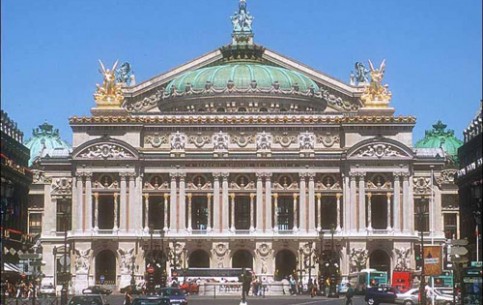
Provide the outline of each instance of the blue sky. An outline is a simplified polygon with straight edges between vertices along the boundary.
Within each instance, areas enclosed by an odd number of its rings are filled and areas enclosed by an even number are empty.
[[[3,0],[1,4],[1,89],[2,107],[24,132],[27,140],[32,130],[46,120],[61,130],[61,136],[70,143],[72,135],[68,122],[68,117],[88,115],[94,105],[93,94],[96,84],[103,80],[98,72],[98,58],[110,66],[116,59],[131,62],[138,83],[144,81],[230,42],[232,29],[229,17],[237,8],[239,0],[194,0],[172,1],[140,0],[136,1],[120,0],[87,1],[83,0]],[[347,83],[354,63],[370,59],[378,64],[386,58],[385,82],[393,93],[392,105],[396,110],[396,115],[412,115],[418,119],[414,132],[414,141],[422,138],[426,129],[440,119],[459,137],[475,115],[482,97],[482,0],[294,0],[290,1],[270,0],[248,0],[248,9],[254,17],[255,42]]]

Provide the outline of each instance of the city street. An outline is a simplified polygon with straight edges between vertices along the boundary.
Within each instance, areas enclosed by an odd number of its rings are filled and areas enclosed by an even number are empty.
[[[270,305],[314,305],[318,304],[331,305],[345,305],[345,300],[342,296],[338,299],[321,297],[311,298],[305,294],[304,296],[272,296],[263,298],[261,297],[255,297],[249,296],[247,299],[247,305],[259,305],[263,304]],[[239,297],[218,297],[215,299],[211,297],[188,296],[188,305],[237,305],[241,302]],[[123,305],[123,296],[119,295],[107,297],[110,305]],[[365,304],[363,296],[356,296],[353,300],[353,305],[361,305]]]

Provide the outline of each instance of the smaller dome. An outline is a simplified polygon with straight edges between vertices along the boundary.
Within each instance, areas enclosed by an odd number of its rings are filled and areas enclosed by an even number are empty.
[[[24,145],[30,149],[30,153],[29,166],[30,166],[38,159],[44,157],[64,157],[68,156],[72,149],[70,145],[65,141],[60,138],[59,131],[58,129],[53,129],[53,125],[49,124],[45,122],[37,128],[33,130],[31,138],[26,141]]]
[[[457,157],[458,149],[464,143],[454,136],[454,130],[445,130],[447,126],[439,120],[436,124],[434,124],[432,130],[426,130],[425,137],[417,142],[415,146],[417,148],[441,148],[447,154],[453,157]]]

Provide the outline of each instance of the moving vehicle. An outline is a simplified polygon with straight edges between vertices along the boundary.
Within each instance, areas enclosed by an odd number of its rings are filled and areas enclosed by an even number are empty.
[[[383,285],[383,286],[388,284],[388,277],[387,272],[383,271],[379,271],[375,269],[363,269],[359,272],[349,274],[349,282],[354,290],[355,294],[364,294],[366,289]]]
[[[396,304],[410,305],[414,305],[419,303],[419,288],[413,288],[406,291],[407,292],[397,293],[395,301]]]
[[[155,295],[151,295],[153,296],[143,296],[137,297],[132,301],[132,305],[169,305],[171,304],[169,298]]]
[[[342,275],[341,280],[338,286],[338,293],[343,294],[345,294],[347,292],[348,288],[349,280],[347,276],[343,276]]]
[[[38,293],[39,295],[50,296],[56,296],[56,289],[54,285],[53,284],[50,284],[46,285],[42,285],[39,290]]]
[[[112,292],[112,290],[106,288],[101,286],[90,286],[82,290],[82,293],[85,294],[97,294],[110,295]]]
[[[99,294],[91,294],[87,295],[77,295],[72,297],[69,302],[68,305],[109,305],[109,303],[104,299],[103,295]]]
[[[169,304],[183,305],[187,305],[189,303],[188,302],[184,293],[181,289],[177,288],[167,287],[169,288],[160,288],[156,290],[156,293],[160,296],[168,298],[170,302]]]
[[[384,286],[380,286],[376,287],[373,287],[366,289],[365,297],[365,301],[366,301],[368,305],[377,305],[381,303],[395,303],[396,297],[398,292],[399,292],[396,288],[392,287]]]
[[[461,289],[462,287],[461,296],[461,300],[464,305],[473,305],[482,304],[482,271],[481,262],[472,262],[472,266],[464,269],[463,272]]]

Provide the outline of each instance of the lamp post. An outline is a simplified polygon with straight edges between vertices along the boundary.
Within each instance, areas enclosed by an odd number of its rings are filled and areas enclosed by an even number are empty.
[[[325,281],[324,276],[324,248],[324,232],[322,228],[321,227],[319,231],[320,247],[319,255],[318,257],[319,269],[318,284],[320,289],[319,289],[322,295],[325,296],[325,289],[324,285]]]
[[[148,273],[147,290],[148,294],[153,294],[154,292],[154,271],[155,271],[154,267],[153,246],[153,235],[154,233],[153,226],[152,222],[149,226],[150,241],[149,252],[149,259],[147,273]]]
[[[166,260],[167,262],[166,255],[164,245],[164,241],[165,233],[163,229],[161,229],[160,238],[161,236],[161,287],[166,287]]]
[[[425,274],[424,251],[424,225],[425,215],[427,212],[427,207],[425,199],[421,199],[419,203],[416,208],[417,208],[417,214],[419,219],[421,243],[421,257],[422,261],[421,274],[421,278],[419,290],[421,303],[422,305],[426,305],[425,280]]]
[[[301,247],[299,250],[299,261],[300,259],[299,270],[298,293],[301,294],[302,294],[303,287],[302,280],[303,262],[303,250]]]
[[[242,290],[241,302],[240,300],[240,305],[247,305],[246,300],[245,294],[246,284],[246,270],[244,266],[242,269],[242,274],[240,276],[242,287],[241,292]]]
[[[330,266],[330,280],[329,297],[337,297],[336,285],[337,283],[338,263],[336,263],[336,258],[334,254],[334,238],[335,228],[334,224],[331,224],[330,232],[331,234],[331,245]]]

